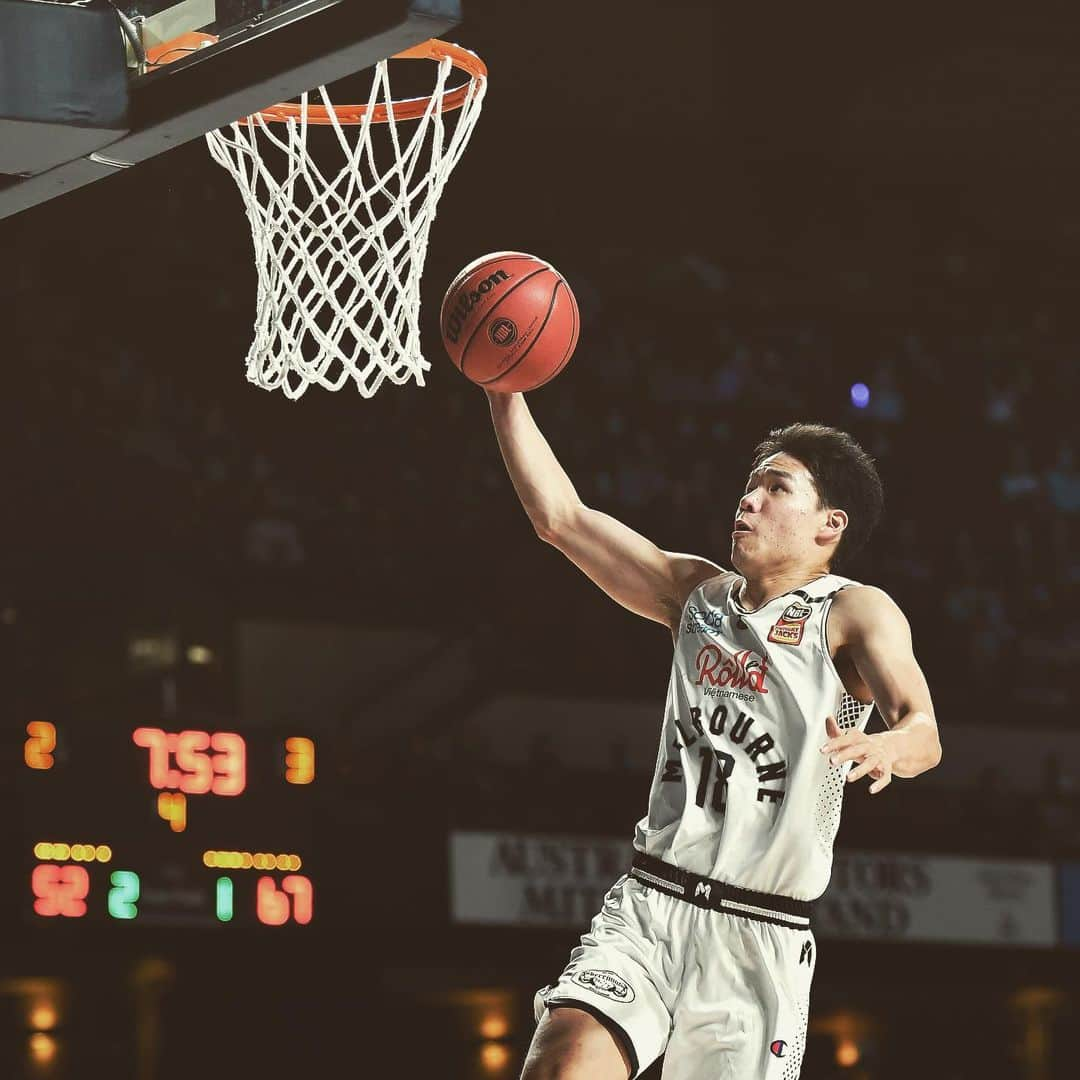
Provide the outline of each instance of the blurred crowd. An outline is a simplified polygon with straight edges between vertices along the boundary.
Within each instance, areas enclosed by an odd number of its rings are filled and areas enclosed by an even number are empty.
[[[425,388],[384,386],[373,400],[313,389],[297,404],[257,390],[242,379],[255,280],[250,271],[207,276],[206,247],[180,247],[171,260],[173,308],[160,311],[160,280],[132,281],[122,309],[43,304],[50,292],[44,260],[21,264],[11,294],[17,353],[2,407],[7,531],[0,559],[0,626],[9,685],[57,683],[108,653],[122,667],[124,638],[140,627],[192,621],[221,628],[243,616],[330,618],[374,626],[393,624],[476,638],[487,658],[485,688],[660,698],[668,663],[658,637],[619,637],[616,612],[556,559],[541,554],[504,474],[482,394],[451,367],[442,352],[433,318],[448,267],[432,264],[423,314],[426,353],[433,366]],[[581,305],[583,330],[576,357],[555,382],[529,397],[535,416],[584,500],[619,517],[669,550],[693,551],[727,562],[730,522],[756,444],[770,428],[803,418],[849,429],[878,461],[886,489],[886,514],[867,551],[847,573],[889,590],[907,613],[941,716],[996,725],[1069,727],[1076,712],[1080,640],[1080,473],[1072,405],[1080,393],[1080,325],[1065,305],[975,305],[950,266],[940,267],[935,304],[898,306],[864,291],[850,311],[798,302],[796,289],[777,296],[766,272],[723,268],[692,252],[650,261],[646,272],[630,252],[562,265]],[[1065,800],[1075,799],[1071,765],[1060,780]],[[870,391],[864,408],[852,399],[856,382]]]
[[[572,274],[585,324],[577,356],[559,380],[530,398],[541,425],[584,500],[627,521],[668,549],[695,551],[726,562],[729,525],[755,443],[772,427],[797,419],[821,420],[849,428],[878,461],[886,486],[886,515],[868,550],[849,573],[887,588],[910,615],[918,651],[940,691],[954,698],[1055,714],[1076,704],[1072,670],[1080,656],[1080,473],[1071,405],[1078,393],[1077,337],[1049,311],[1026,313],[981,330],[948,322],[919,326],[869,313],[812,315],[728,302],[725,272],[695,256],[674,257],[646,278],[587,268]],[[131,580],[144,599],[146,583],[207,582],[226,607],[318,596],[355,620],[381,622],[422,566],[436,571],[452,592],[473,577],[512,583],[534,551],[503,472],[481,395],[448,366],[428,325],[429,387],[384,388],[369,402],[314,390],[296,405],[243,383],[244,324],[252,297],[219,284],[181,333],[135,305],[127,334],[86,336],[84,314],[68,304],[37,325],[6,401],[5,447],[10,537],[0,568],[10,607],[29,581],[42,588],[66,567],[107,575],[120,598]],[[852,405],[849,388],[858,381],[870,390],[865,409]],[[497,546],[485,543],[494,512],[507,533]],[[42,282],[26,273],[20,297],[30,303]]]

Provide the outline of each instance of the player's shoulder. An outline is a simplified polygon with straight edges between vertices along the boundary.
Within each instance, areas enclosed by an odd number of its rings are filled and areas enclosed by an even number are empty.
[[[702,557],[675,553],[668,553],[672,560],[674,593],[671,599],[670,616],[670,628],[676,633],[691,596],[700,588],[704,588],[709,599],[714,598],[716,590],[738,575]]]
[[[836,591],[829,614],[829,638],[838,641],[851,640],[864,634],[871,629],[899,623],[906,624],[906,617],[896,601],[881,587],[853,582]]]
[[[678,593],[681,598],[680,608],[684,606],[690,595],[698,589],[704,588],[711,593],[729,582],[738,575],[733,570],[728,570],[706,559],[698,557],[682,557],[687,560],[678,568]]]

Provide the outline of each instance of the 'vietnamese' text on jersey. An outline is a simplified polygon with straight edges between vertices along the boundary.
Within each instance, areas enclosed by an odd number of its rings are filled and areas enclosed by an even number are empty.
[[[833,768],[819,749],[826,740],[825,717],[832,713],[843,730],[864,728],[872,709],[846,692],[829,653],[825,629],[832,599],[839,590],[859,583],[833,575],[822,576],[749,612],[736,601],[740,576],[728,573],[703,582],[687,599],[678,629],[657,766],[651,790],[648,815],[637,824],[634,847],[687,870],[744,888],[805,900],[817,899],[828,884],[845,783],[851,763]]]

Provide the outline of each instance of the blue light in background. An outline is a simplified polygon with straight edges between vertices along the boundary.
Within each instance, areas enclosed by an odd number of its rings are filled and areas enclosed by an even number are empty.
[[[851,386],[850,393],[851,401],[854,406],[861,409],[868,405],[870,398],[870,391],[866,384],[860,382],[856,382]]]

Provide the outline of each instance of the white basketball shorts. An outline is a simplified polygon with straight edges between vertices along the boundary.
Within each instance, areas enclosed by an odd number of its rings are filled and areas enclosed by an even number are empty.
[[[798,1080],[805,1046],[810,990],[816,958],[816,943],[808,921],[770,907],[769,902],[798,906],[798,902],[735,890],[742,902],[731,908],[709,892],[725,887],[660,864],[641,870],[638,857],[631,875],[622,877],[613,886],[556,984],[544,988],[535,996],[538,1021],[545,1008],[576,1007],[585,1010],[605,1025],[627,1050],[634,1078],[664,1053],[663,1080]],[[657,870],[679,884],[663,880]]]

